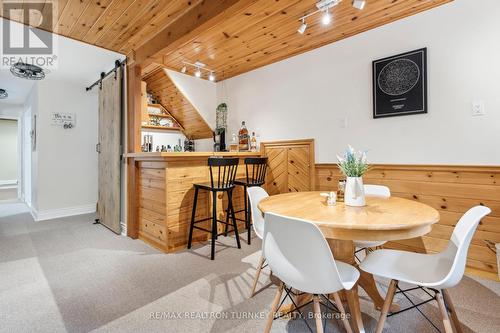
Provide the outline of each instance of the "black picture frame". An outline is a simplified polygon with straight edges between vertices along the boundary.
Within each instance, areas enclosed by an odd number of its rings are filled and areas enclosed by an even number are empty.
[[[372,65],[373,103],[373,119],[381,118],[428,113],[427,92],[427,48],[422,48],[416,50],[373,61]]]

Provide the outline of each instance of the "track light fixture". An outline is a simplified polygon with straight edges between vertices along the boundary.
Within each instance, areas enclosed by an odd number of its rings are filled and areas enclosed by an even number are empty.
[[[321,0],[316,3],[316,10],[305,15],[300,18],[301,24],[297,30],[300,34],[304,34],[304,33],[307,28],[306,18],[322,12],[323,14],[321,20],[324,26],[330,24],[332,20],[332,16],[329,10],[334,7],[338,5],[342,0]]]
[[[327,25],[331,23],[331,16],[328,10],[329,9],[326,9],[321,19],[321,21],[323,25]]]
[[[353,7],[359,10],[363,10],[366,4],[366,1],[364,0],[353,0]]]
[[[301,34],[305,34],[304,33],[307,28],[307,25],[304,18],[303,20],[302,18],[302,23],[297,31]]]
[[[197,78],[200,78],[202,74],[200,68],[197,68],[195,72],[196,73],[194,73]]]
[[[203,71],[206,71],[208,74],[207,78],[212,82],[216,80],[215,72],[211,69],[207,68],[206,65],[198,61],[194,63],[190,63],[185,61],[183,61],[183,66],[180,71],[184,74],[188,72],[188,68],[192,67],[194,69],[194,73],[193,71],[195,77],[199,78],[203,77]]]

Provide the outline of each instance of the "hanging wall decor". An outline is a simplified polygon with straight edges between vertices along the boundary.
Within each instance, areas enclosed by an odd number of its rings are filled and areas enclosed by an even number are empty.
[[[427,48],[421,49],[378,60],[373,61],[373,117],[376,118],[427,113]]]

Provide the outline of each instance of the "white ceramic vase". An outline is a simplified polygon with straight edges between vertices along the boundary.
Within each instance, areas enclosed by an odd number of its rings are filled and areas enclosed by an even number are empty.
[[[345,205],[359,207],[366,205],[364,187],[363,181],[362,177],[347,177],[347,179],[344,199]]]

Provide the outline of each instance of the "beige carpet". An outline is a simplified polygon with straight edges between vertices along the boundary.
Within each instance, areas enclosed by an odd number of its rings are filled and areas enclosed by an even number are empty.
[[[115,235],[104,227],[92,224],[94,215],[87,215],[35,223],[21,204],[3,205],[0,210],[0,332],[163,332],[172,333],[195,332],[262,332],[266,315],[275,291],[274,285],[264,289],[251,299],[247,298],[259,253],[260,242],[255,239],[251,247],[243,243],[241,251],[234,247],[234,238],[220,240],[229,246],[219,246],[215,261],[208,260],[209,246],[199,247],[193,251],[184,251],[168,255],[162,254],[139,241]],[[451,293],[463,324],[463,332],[500,332],[500,287],[498,283],[466,277]],[[414,310],[388,319],[386,332],[438,332]],[[308,332],[302,320],[275,320],[272,332]],[[378,315],[371,303],[363,298],[361,302],[367,332],[373,331]],[[421,308],[440,327],[437,309],[433,304]],[[335,321],[327,321],[326,332],[339,332],[339,327]],[[268,282],[266,273],[261,280],[260,286],[265,286]],[[384,294],[387,285],[382,281],[379,287]],[[404,306],[409,304],[398,296],[398,301]]]

